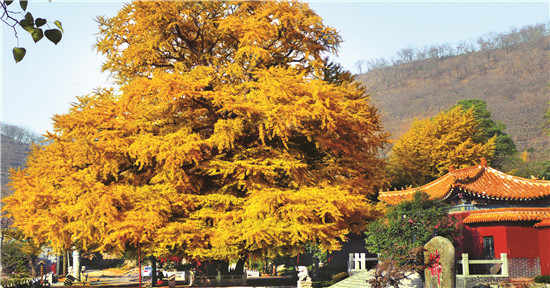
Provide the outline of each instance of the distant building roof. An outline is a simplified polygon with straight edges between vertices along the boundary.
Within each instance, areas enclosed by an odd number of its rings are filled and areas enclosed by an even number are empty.
[[[470,215],[462,221],[466,224],[485,223],[492,222],[519,222],[532,221],[539,222],[533,227],[546,227],[550,226],[550,207],[544,208],[503,208],[479,210],[470,212]]]
[[[397,191],[381,192],[379,196],[380,200],[389,204],[394,205],[407,200],[411,200],[415,192],[420,189],[429,195],[431,199],[446,199],[456,192],[460,191],[464,195],[481,198],[508,201],[527,201],[550,197],[550,181],[534,179],[528,179],[512,176],[487,166],[486,162],[483,158],[480,165],[456,170],[452,170],[447,174],[436,180],[420,187]]]

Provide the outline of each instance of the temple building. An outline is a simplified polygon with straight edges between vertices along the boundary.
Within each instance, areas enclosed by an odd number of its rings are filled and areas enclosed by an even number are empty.
[[[534,277],[538,275],[550,275],[550,181],[534,179],[528,179],[512,176],[487,166],[484,158],[479,165],[457,170],[452,169],[449,173],[434,181],[420,187],[397,191],[380,192],[379,200],[391,205],[395,205],[403,201],[412,199],[415,192],[420,190],[428,194],[430,198],[444,201],[452,205],[450,212],[464,224],[462,236],[456,248],[458,257],[463,253],[468,253],[471,259],[492,259],[499,258],[501,253],[507,253],[510,265],[510,277],[514,278],[527,277]]]

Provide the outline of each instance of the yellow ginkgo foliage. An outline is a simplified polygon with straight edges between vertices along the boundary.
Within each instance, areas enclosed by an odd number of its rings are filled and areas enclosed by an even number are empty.
[[[335,67],[324,60],[324,53],[332,52],[341,40],[334,29],[323,25],[321,20],[306,4],[295,2],[144,1],[128,4],[112,19],[100,19],[101,33],[97,49],[108,57],[105,67],[115,75],[121,84],[119,91],[100,90],[81,98],[66,114],[54,116],[54,131],[46,136],[53,142],[48,146],[36,147],[28,159],[27,168],[12,173],[13,196],[5,199],[5,208],[14,218],[14,224],[26,234],[59,250],[71,248],[104,251],[123,251],[140,245],[146,252],[158,255],[174,254],[205,259],[238,259],[251,254],[266,256],[301,253],[304,244],[314,243],[327,250],[338,249],[348,233],[362,231],[368,221],[380,215],[382,210],[367,199],[384,183],[384,162],[376,154],[388,141],[382,130],[376,109],[370,105],[364,90],[345,73],[340,73],[337,81],[328,81],[322,76]]]
[[[477,143],[472,139],[478,131],[478,122],[474,116],[473,109],[464,111],[460,105],[449,111],[445,111],[430,119],[418,120],[413,121],[412,126],[409,131],[402,135],[393,147],[389,166],[391,174],[397,179],[396,183],[403,185],[413,185],[417,186],[425,184],[442,176],[449,171],[451,166],[457,169],[478,164],[481,158],[492,159],[495,148],[495,137],[484,143]]]

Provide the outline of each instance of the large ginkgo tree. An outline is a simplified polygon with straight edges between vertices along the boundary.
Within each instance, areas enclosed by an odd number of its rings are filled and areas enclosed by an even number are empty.
[[[100,32],[96,50],[107,57],[104,67],[121,85],[115,90],[100,90],[80,98],[66,114],[54,116],[54,130],[46,135],[52,144],[35,148],[28,159],[27,168],[12,173],[13,196],[5,199],[5,208],[14,219],[14,225],[35,241],[46,243],[57,250],[74,249],[105,251],[123,251],[140,246],[149,254],[159,255],[176,254],[189,258],[212,259],[241,259],[247,255],[270,256],[302,253],[304,244],[313,244],[325,250],[338,249],[348,233],[363,231],[368,221],[379,216],[382,210],[367,199],[384,184],[384,162],[376,155],[387,142],[387,135],[382,130],[377,110],[370,104],[363,88],[337,66],[328,63],[325,57],[335,52],[341,40],[338,34],[305,4],[298,2],[144,1],[127,4],[114,18],[98,18]]]

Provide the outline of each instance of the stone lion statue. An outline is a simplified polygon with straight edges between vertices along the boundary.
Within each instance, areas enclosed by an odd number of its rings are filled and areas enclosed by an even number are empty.
[[[301,282],[310,282],[311,280],[310,276],[309,278],[308,270],[306,266],[298,266],[298,281]]]

